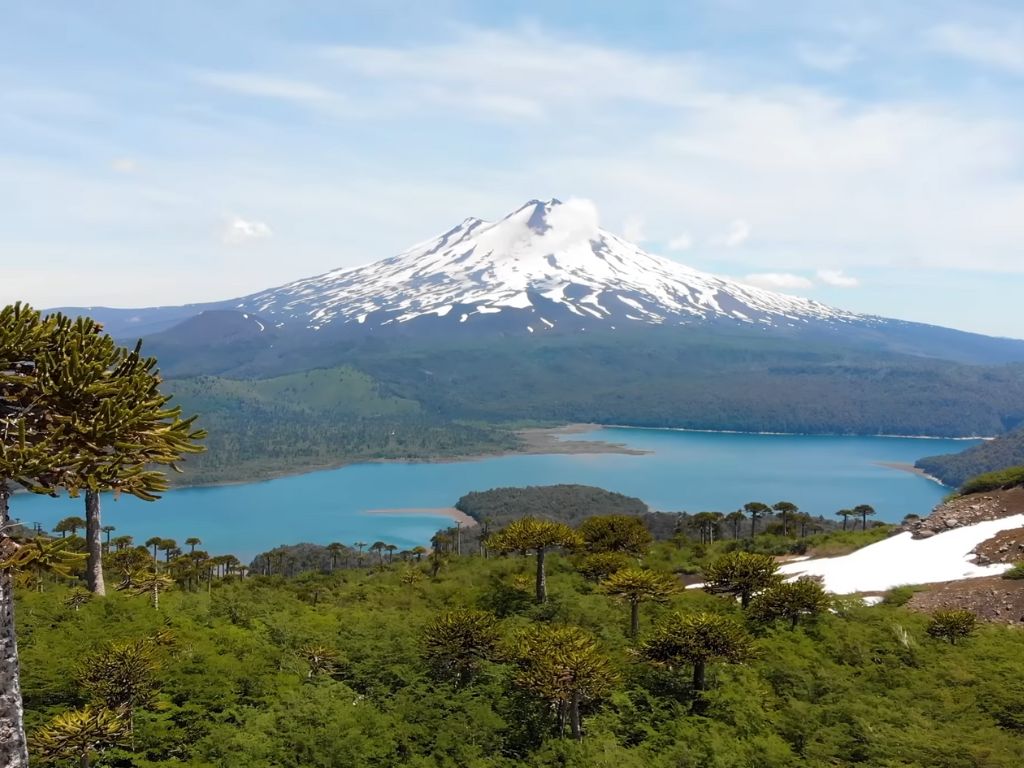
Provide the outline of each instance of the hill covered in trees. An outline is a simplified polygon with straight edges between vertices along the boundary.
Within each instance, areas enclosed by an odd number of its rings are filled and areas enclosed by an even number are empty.
[[[730,597],[666,586],[661,597],[640,603],[638,637],[630,637],[629,576],[586,578],[575,557],[554,552],[547,559],[547,602],[537,605],[532,592],[535,558],[445,554],[436,570],[426,561],[384,561],[330,572],[330,565],[291,576],[227,575],[165,589],[155,610],[148,593],[119,592],[91,601],[51,579],[17,594],[27,724],[33,749],[67,755],[51,745],[66,713],[119,705],[132,713],[132,728],[89,750],[96,764],[115,766],[282,766],[509,768],[516,766],[575,768],[779,767],[834,765],[1017,766],[1024,757],[1024,689],[1020,685],[1019,631],[1000,626],[962,627],[898,607],[907,595],[895,590],[890,603],[870,608],[850,599],[807,603],[796,621],[781,618],[775,603],[754,599],[746,610]],[[727,558],[775,548],[778,537],[759,535],[746,554],[732,543],[664,542],[643,556],[643,573],[715,572],[728,590]],[[699,644],[669,651],[665,638],[684,636],[693,621],[730,643],[705,656]],[[686,659],[705,658],[701,689]],[[872,531],[831,535],[864,543],[877,535]],[[573,738],[572,706],[578,706],[579,739]],[[829,535],[818,535],[811,546],[830,547]]]
[[[916,466],[950,486],[959,487],[974,476],[999,471],[1016,466],[1024,465],[1024,427],[967,449],[959,453],[925,457],[916,462]]]

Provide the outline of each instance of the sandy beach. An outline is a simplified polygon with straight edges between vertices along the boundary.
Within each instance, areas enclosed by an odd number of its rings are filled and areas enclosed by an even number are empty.
[[[895,462],[878,462],[875,464],[888,468],[911,473],[925,478],[940,485],[947,487],[942,481],[919,468],[911,464]]]
[[[368,510],[362,514],[378,516],[419,516],[446,517],[467,527],[478,525],[476,520],[452,506],[444,508],[392,508]]]

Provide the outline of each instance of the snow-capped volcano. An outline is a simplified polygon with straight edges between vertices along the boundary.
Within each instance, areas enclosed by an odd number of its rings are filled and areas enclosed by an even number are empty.
[[[349,324],[369,328],[410,328],[426,319],[447,324],[483,325],[524,332],[582,329],[628,323],[673,324],[714,321],[773,326],[864,321],[866,317],[837,310],[814,301],[770,292],[696,271],[674,261],[651,254],[598,226],[592,205],[583,201],[532,201],[495,223],[470,217],[457,226],[398,255],[361,267],[341,269],[222,304],[282,325],[302,324],[313,329]]]

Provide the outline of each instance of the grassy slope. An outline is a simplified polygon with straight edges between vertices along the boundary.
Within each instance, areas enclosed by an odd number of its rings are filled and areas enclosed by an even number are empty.
[[[83,656],[110,639],[132,639],[170,628],[175,642],[162,648],[157,702],[136,716],[136,755],[109,753],[104,764],[160,766],[308,766],[482,768],[521,766],[575,768],[784,767],[858,764],[1008,768],[1024,761],[1024,688],[1017,630],[985,626],[975,639],[955,647],[927,638],[924,618],[897,607],[858,608],[847,605],[813,625],[793,631],[780,627],[758,633],[755,654],[742,666],[711,665],[707,711],[692,715],[686,670],[658,671],[633,660],[625,633],[628,611],[576,575],[566,559],[552,554],[549,567],[552,604],[536,609],[518,585],[532,580],[530,558],[456,559],[433,581],[403,584],[404,565],[385,572],[354,571],[214,584],[213,594],[170,592],[155,613],[144,599],[117,594],[76,611],[63,606],[64,588],[51,586],[43,595],[21,590],[18,611],[28,725],[33,730],[52,715],[83,702],[75,671]],[[489,607],[503,613],[502,633],[510,634],[534,621],[576,624],[595,636],[621,678],[602,706],[585,708],[586,737],[580,745],[553,736],[543,707],[515,692],[508,667],[488,664],[476,682],[462,690],[432,679],[420,655],[420,630],[438,611],[459,606]],[[688,589],[665,606],[643,605],[642,632],[668,610],[711,610],[741,617],[733,602]],[[309,683],[298,650],[311,642],[335,649],[341,656],[336,676]],[[655,567],[681,569],[698,562],[696,549],[660,545],[647,561]]]

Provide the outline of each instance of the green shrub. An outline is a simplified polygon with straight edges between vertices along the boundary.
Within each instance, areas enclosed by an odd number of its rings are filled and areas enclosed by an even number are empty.
[[[898,606],[902,606],[909,602],[916,590],[910,586],[904,585],[893,588],[886,592],[883,599],[883,603],[887,605]]]
[[[1017,563],[1007,571],[1003,573],[1002,577],[1005,579],[1017,580],[1024,579],[1024,561]]]
[[[1024,466],[1017,466],[994,472],[986,473],[969,479],[961,486],[960,493],[964,495],[1003,489],[1009,489],[1017,486],[1024,485]]]

